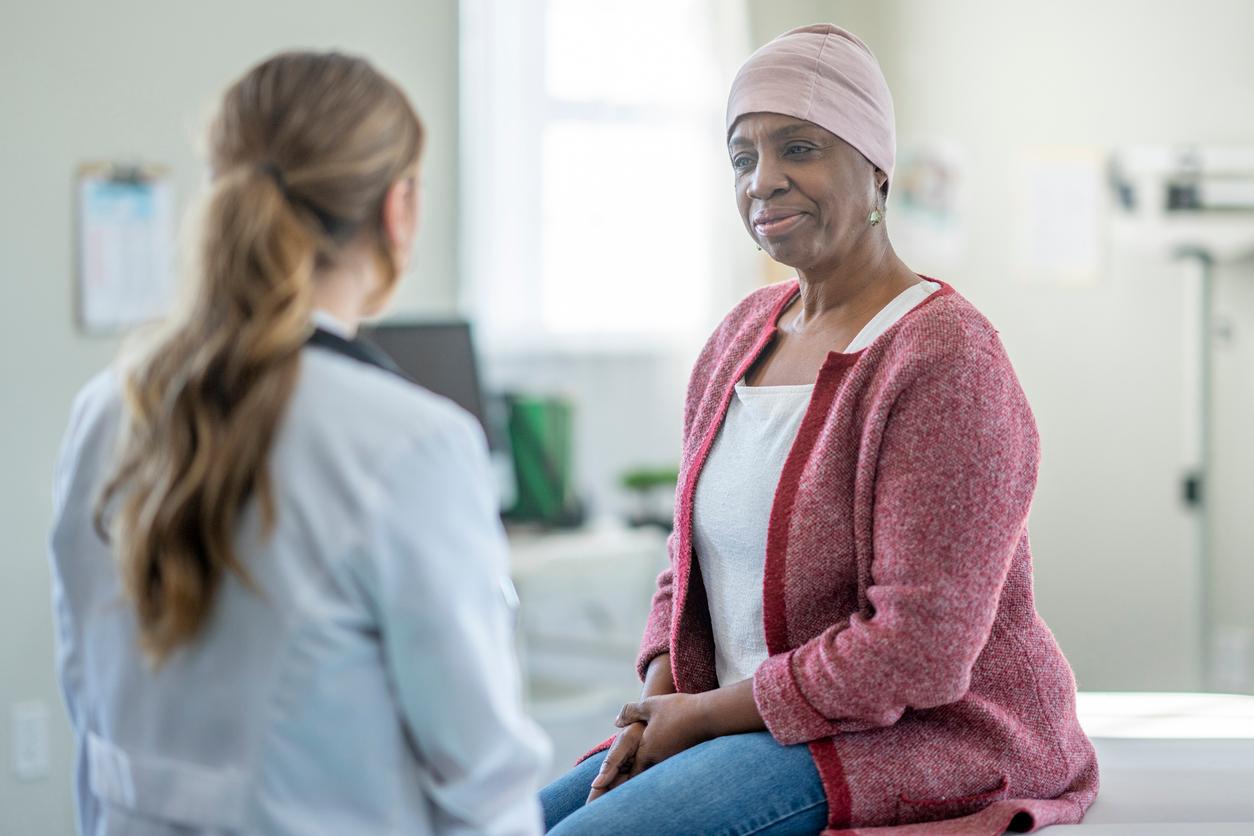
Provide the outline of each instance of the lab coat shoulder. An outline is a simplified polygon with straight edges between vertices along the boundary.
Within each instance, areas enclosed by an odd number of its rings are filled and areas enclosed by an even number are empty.
[[[280,518],[305,520],[315,530],[323,558],[335,563],[360,552],[382,527],[406,524],[425,530],[434,515],[404,497],[429,485],[441,485],[445,491],[441,501],[460,492],[474,497],[474,512],[481,521],[492,505],[491,524],[498,525],[495,515],[495,492],[482,430],[470,415],[450,401],[386,371],[312,346],[302,353],[300,375],[268,464]],[[375,559],[386,558],[376,542],[370,549]]]
[[[481,429],[470,415],[451,401],[392,373],[315,347],[302,351],[300,376],[289,411],[290,428],[316,429],[354,441],[365,448],[385,450],[391,453],[434,435],[470,435],[475,444],[483,444]]]

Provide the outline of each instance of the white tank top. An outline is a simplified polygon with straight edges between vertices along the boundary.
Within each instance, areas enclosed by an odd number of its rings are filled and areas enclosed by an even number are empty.
[[[753,387],[738,382],[720,431],[703,467],[695,493],[693,519],[695,549],[707,595],[715,643],[717,675],[720,687],[750,678],[767,655],[763,619],[763,575],[769,518],[779,477],[813,391],[813,384]],[[941,286],[925,280],[903,291],[870,320],[849,345],[845,353],[860,351]]]

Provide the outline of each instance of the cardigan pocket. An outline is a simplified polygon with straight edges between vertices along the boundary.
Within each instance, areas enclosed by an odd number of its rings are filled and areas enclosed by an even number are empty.
[[[1007,776],[1003,775],[992,788],[969,795],[951,796],[929,799],[914,799],[903,793],[899,794],[897,803],[899,824],[909,824],[962,817],[977,812],[992,803],[1007,798],[1009,793]]]

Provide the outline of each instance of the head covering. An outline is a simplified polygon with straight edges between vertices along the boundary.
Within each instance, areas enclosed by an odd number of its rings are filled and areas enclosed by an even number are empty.
[[[819,125],[850,144],[891,179],[895,160],[895,122],[891,94],[877,61],[866,44],[850,32],[831,24],[815,24],[787,31],[753,53],[741,67],[733,81],[727,105],[726,124],[728,138],[737,119],[748,113],[765,112],[787,115]]]

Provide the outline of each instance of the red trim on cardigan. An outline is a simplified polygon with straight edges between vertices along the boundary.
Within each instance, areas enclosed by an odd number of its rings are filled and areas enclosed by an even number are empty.
[[[809,749],[816,766],[827,797],[828,811],[827,828],[848,828],[852,815],[852,798],[850,789],[845,777],[843,765],[832,738],[810,742]]]
[[[768,526],[763,585],[763,620],[768,654],[775,655],[788,649],[783,579],[786,571],[786,557],[791,515],[803,470],[836,396],[844,371],[856,362],[861,353],[841,354],[831,352],[821,367],[808,405],[795,439],[786,458],[773,500]]]
[[[784,585],[788,539],[793,507],[803,470],[835,399],[845,371],[856,362],[861,353],[842,354],[831,352],[819,372],[811,399],[783,468],[773,501],[768,528],[763,585],[763,620],[768,653],[772,656],[788,650],[788,633]],[[828,799],[828,827],[842,827],[848,824],[851,812],[851,792],[844,776],[844,770],[834,744],[829,740],[811,742],[809,746]]]

